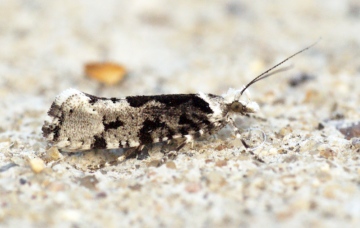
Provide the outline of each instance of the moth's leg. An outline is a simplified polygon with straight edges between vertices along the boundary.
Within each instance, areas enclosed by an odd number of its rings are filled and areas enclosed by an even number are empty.
[[[161,152],[165,154],[166,154],[170,152],[172,150],[173,150],[176,144],[175,144],[175,140],[167,140],[163,145],[162,143]]]
[[[234,131],[236,138],[241,140],[242,143],[243,141],[243,139],[242,141],[240,131],[235,124],[233,119],[232,118],[228,118],[228,122],[230,126],[234,129]],[[245,144],[244,146],[246,147]]]
[[[194,145],[194,136],[192,135],[185,135],[186,141],[183,143],[185,143],[184,145],[180,145],[179,148],[179,150],[184,147],[187,143],[191,143],[191,149],[193,149]]]
[[[185,139],[184,141],[179,144],[178,145],[175,150],[176,151],[178,152],[179,151],[188,143]],[[191,147],[193,147],[193,142],[192,145]]]
[[[163,163],[170,159],[170,160],[174,160],[177,156],[179,151],[188,143],[187,138],[180,138],[182,139],[171,140],[171,142],[167,141],[169,142],[167,144],[163,146],[162,151],[164,154],[163,158],[161,159]]]
[[[173,151],[178,151],[184,147],[187,143],[187,139],[185,138],[180,138],[182,139],[178,139],[168,140],[165,145],[164,143],[161,149],[161,152],[165,154],[169,153]]]
[[[194,143],[194,136],[192,135],[185,135],[185,137],[181,140],[179,141],[175,150],[177,152],[181,150],[186,144],[191,143],[191,149],[193,149]]]
[[[237,139],[240,139],[241,142],[245,148],[246,152],[247,152],[254,157],[254,159],[262,163],[265,163],[258,155],[254,154],[250,147],[249,146],[241,137],[240,131],[236,126],[233,120],[234,119],[229,118],[228,123],[229,121],[229,123],[234,129],[235,134]]]
[[[247,152],[251,155],[252,155],[254,159],[262,163],[264,163],[266,162],[259,157],[259,156],[254,153],[253,152],[247,144],[242,138],[241,141],[242,143],[246,149],[246,153]]]
[[[150,145],[147,145],[142,149],[138,151],[139,152],[135,154],[134,152],[132,157],[136,157],[137,160],[143,160],[149,157],[150,155],[149,156],[149,151],[153,148],[152,145],[153,144],[148,144]]]
[[[122,155],[117,158],[118,162],[122,162],[133,155],[140,152],[144,147],[144,145],[140,145],[140,146],[134,148],[130,148],[125,151]]]
[[[251,118],[262,121],[265,122],[263,121],[267,121],[267,119],[253,114],[247,114],[244,116],[248,116],[246,117]]]

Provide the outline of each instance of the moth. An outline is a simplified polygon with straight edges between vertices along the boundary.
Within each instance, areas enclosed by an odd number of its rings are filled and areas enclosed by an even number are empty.
[[[161,142],[170,142],[174,140],[180,140],[178,150],[188,143],[199,137],[215,134],[227,124],[233,127],[236,137],[240,139],[240,132],[233,122],[236,116],[243,116],[259,111],[258,103],[242,98],[243,93],[252,85],[261,80],[286,69],[273,70],[288,60],[316,44],[314,43],[287,58],[256,77],[240,90],[231,89],[223,95],[219,95],[203,93],[189,94],[179,94],[144,96],[130,96],[122,98],[107,98],[94,96],[74,89],[66,90],[56,97],[48,112],[48,118],[42,128],[43,136],[54,146],[66,151],[78,151],[96,149],[135,148],[135,150],[130,150],[123,155],[122,159],[125,159],[133,154],[142,150],[145,145]]]

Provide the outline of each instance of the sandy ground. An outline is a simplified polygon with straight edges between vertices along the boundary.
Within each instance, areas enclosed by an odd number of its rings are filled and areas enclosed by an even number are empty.
[[[352,125],[360,120],[360,3],[356,0],[230,1],[169,1],[163,0],[145,1],[83,1],[79,0],[51,1],[4,0],[0,4],[0,227],[193,227],[286,227],[360,227],[360,125]],[[316,41],[321,37],[321,41],[310,50],[291,60],[286,66],[293,65],[292,69],[258,83],[250,88],[252,99],[260,104],[261,111],[258,115],[267,120],[240,118],[235,123],[246,132],[252,127],[266,132],[267,141],[253,151],[264,163],[247,153],[238,141],[234,140],[230,126],[215,136],[195,142],[193,148],[186,146],[174,160],[159,165],[162,156],[159,144],[152,147],[148,158],[127,160],[121,164],[111,164],[123,150],[81,152],[70,154],[51,149],[41,134],[41,127],[54,97],[66,88],[75,88],[97,96],[120,97],[131,95],[204,92],[222,94],[230,87],[239,88],[260,73],[289,55]],[[113,86],[105,86],[85,76],[83,66],[90,61],[113,61],[124,65],[130,73],[123,81]],[[254,134],[250,143],[260,144]]]

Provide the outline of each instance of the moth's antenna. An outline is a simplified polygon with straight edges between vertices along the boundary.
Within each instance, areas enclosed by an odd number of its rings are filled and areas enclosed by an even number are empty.
[[[282,72],[289,70],[294,67],[291,65],[286,67],[280,68],[272,72],[270,72],[266,74],[264,74],[261,78],[257,78],[257,80],[253,81],[252,84],[254,84],[256,82],[266,78],[272,75]]]
[[[242,95],[245,90],[249,87],[256,82],[268,77],[277,73],[282,72],[291,68],[287,67],[286,67],[273,72],[270,72],[285,62],[297,55],[309,49],[315,45],[319,42],[321,38],[314,43],[309,46],[308,46],[292,55],[287,58],[269,69],[262,73],[256,77],[245,86],[242,90],[240,94]]]

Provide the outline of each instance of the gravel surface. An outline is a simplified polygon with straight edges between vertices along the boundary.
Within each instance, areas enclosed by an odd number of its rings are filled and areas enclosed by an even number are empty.
[[[0,2],[0,123],[0,227],[243,227],[360,227],[360,221],[360,67],[360,2],[355,0],[234,1],[170,1],[162,0],[118,1],[114,0],[98,1],[73,0],[55,1],[36,1],[15,0]],[[161,145],[152,145],[148,156],[129,159],[119,165],[115,161],[123,150],[65,153],[50,147],[41,134],[41,127],[54,97],[66,88],[75,88],[94,95],[110,97],[121,97],[132,95],[203,92],[221,94],[231,87],[240,88],[257,75],[292,54],[322,37],[316,46],[285,64],[293,68],[260,82],[250,88],[251,98],[260,105],[259,118],[238,118],[236,123],[256,148],[252,156],[233,136],[231,127],[227,127],[213,137],[203,139],[183,148],[175,159],[162,163]],[[128,73],[124,80],[114,85],[105,85],[84,75],[84,68],[89,62],[111,61],[125,66]],[[261,130],[267,135],[264,144],[257,136]]]

